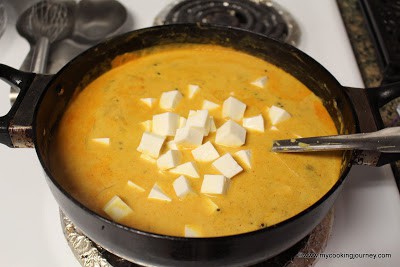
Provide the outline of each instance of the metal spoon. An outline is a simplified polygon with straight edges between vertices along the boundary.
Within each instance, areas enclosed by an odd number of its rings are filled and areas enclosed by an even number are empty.
[[[128,16],[127,11],[122,4],[115,0],[82,0],[77,5],[77,13],[75,23],[75,27],[72,38],[75,42],[94,44],[101,41],[106,38],[119,32],[126,21]]]
[[[304,152],[321,151],[344,150],[365,150],[376,151],[384,153],[400,153],[400,127],[390,127],[375,132],[345,135],[315,137],[280,140],[273,140],[272,152]]]

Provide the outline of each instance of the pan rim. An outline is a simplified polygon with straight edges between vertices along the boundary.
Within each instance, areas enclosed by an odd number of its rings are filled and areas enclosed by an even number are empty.
[[[327,73],[330,78],[337,86],[341,90],[343,90],[343,94],[353,111],[352,113],[356,128],[355,131],[358,132],[358,123],[354,112],[354,108],[343,89],[344,88],[328,70],[317,61],[310,56],[298,49],[290,45],[247,30],[232,27],[198,24],[171,24],[169,25],[154,26],[128,32],[106,40],[88,49],[70,61],[60,70],[54,75],[41,95],[35,108],[33,119],[33,141],[35,146],[35,150],[45,174],[48,178],[62,194],[66,197],[76,206],[97,219],[107,224],[131,233],[147,237],[184,242],[192,242],[208,240],[210,241],[234,239],[266,233],[270,232],[277,228],[282,228],[296,220],[313,211],[330,197],[342,184],[345,180],[351,168],[350,159],[353,158],[353,153],[349,157],[338,179],[335,183],[320,199],[310,206],[297,214],[285,220],[275,224],[264,227],[254,231],[225,236],[207,237],[198,237],[194,238],[166,235],[149,232],[126,226],[111,220],[93,211],[81,203],[70,194],[60,185],[52,174],[46,163],[41,151],[39,151],[38,141],[37,118],[41,104],[48,88],[56,78],[63,74],[64,70],[68,68],[77,58],[84,57],[89,54],[110,42],[119,40],[132,35],[152,30],[181,27],[196,27],[207,30],[230,30],[242,32],[255,38],[267,39],[282,46],[287,50],[294,51],[303,58],[315,65],[322,70]]]

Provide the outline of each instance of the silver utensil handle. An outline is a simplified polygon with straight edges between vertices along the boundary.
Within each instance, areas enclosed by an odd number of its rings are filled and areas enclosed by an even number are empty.
[[[346,135],[328,136],[293,139],[273,141],[272,151],[277,152],[308,152],[317,151],[340,150],[363,150],[376,151],[384,153],[400,153],[400,127],[390,127],[375,132]]]
[[[30,70],[35,73],[45,73],[46,69],[46,65],[48,57],[49,48],[50,42],[48,38],[46,37],[41,37],[37,42],[34,49],[33,53],[31,66]]]

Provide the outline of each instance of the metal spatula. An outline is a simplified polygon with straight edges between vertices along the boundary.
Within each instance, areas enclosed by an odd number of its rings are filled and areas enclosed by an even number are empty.
[[[400,127],[392,127],[390,128],[386,128],[375,132],[345,135],[327,136],[303,138],[294,139],[278,140],[273,141],[272,151],[277,152],[304,152],[321,151],[344,150],[365,150],[376,151],[384,153],[400,153]]]

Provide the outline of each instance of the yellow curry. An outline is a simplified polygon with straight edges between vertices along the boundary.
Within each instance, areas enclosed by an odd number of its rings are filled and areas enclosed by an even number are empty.
[[[275,224],[296,215],[320,199],[334,184],[340,175],[341,157],[337,154],[279,154],[270,152],[272,140],[338,134],[334,124],[319,98],[294,77],[274,65],[253,56],[227,48],[210,45],[180,45],[142,51],[120,56],[114,60],[112,69],[91,82],[71,103],[61,121],[53,148],[55,155],[52,165],[58,181],[72,196],[97,213],[131,227],[150,232],[175,236],[223,236],[252,231]],[[209,141],[220,157],[228,153],[242,170],[230,178],[222,177],[223,189],[220,193],[210,193],[202,188],[206,175],[224,176],[214,163],[216,159],[207,162],[196,160],[192,151]],[[206,113],[212,124],[199,145],[185,146],[174,144],[176,129],[184,126],[190,117],[189,112],[203,111],[205,99],[212,104]],[[180,121],[173,134],[162,137],[159,155],[146,155],[146,149],[137,149],[142,145],[144,133],[154,136],[151,125],[154,116],[166,113],[179,116]],[[190,162],[199,175],[194,177],[173,172],[171,168],[160,168],[158,158],[172,149],[179,150],[178,162],[169,161],[174,166]],[[241,132],[245,129],[245,144],[223,145],[216,143],[216,137],[228,120]],[[230,98],[246,106],[241,118],[232,119],[224,113],[223,109],[236,113],[238,109],[235,101],[230,111],[226,101]],[[166,108],[161,106],[161,96],[167,92],[174,92],[179,95],[172,107]],[[173,183],[181,175],[190,189],[188,193],[179,197]],[[288,115],[273,123],[270,112],[272,106]],[[114,215],[107,212],[116,196],[122,204]],[[228,128],[228,135],[219,138],[228,142],[231,135],[237,137],[235,128]],[[156,184],[158,191],[162,197],[151,197]],[[258,118],[253,120],[244,121],[248,118]],[[211,154],[206,152],[203,156],[207,157]]]

